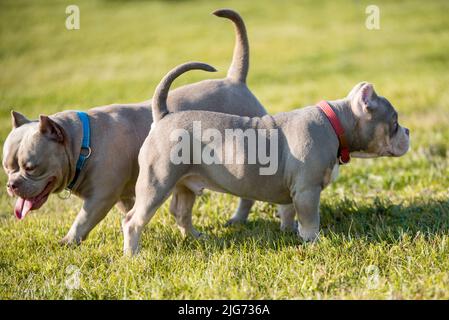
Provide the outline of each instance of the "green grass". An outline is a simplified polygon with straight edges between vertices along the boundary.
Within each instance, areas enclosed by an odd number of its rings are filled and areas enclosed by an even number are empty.
[[[70,108],[84,109],[115,102],[130,102],[148,99],[162,76],[172,67],[189,60],[205,61],[220,69],[217,77],[224,76],[230,61],[234,39],[233,30],[229,22],[209,15],[214,9],[225,6],[237,9],[245,17],[251,44],[251,68],[248,83],[255,94],[271,113],[289,110],[318,101],[343,97],[358,81],[367,80],[374,83],[378,92],[390,99],[399,112],[401,123],[411,129],[412,149],[404,157],[395,159],[355,160],[341,170],[339,179],[322,193],[322,236],[319,244],[302,244],[293,234],[281,234],[273,205],[258,203],[247,225],[224,229],[223,224],[236,206],[236,198],[209,192],[196,202],[193,223],[209,237],[202,241],[183,240],[165,205],[144,232],[141,253],[136,259],[123,258],[119,213],[115,208],[79,248],[66,248],[59,245],[82,203],[74,198],[64,201],[54,195],[42,209],[20,223],[12,216],[13,202],[1,187],[0,204],[0,299],[67,298],[151,298],[251,298],[287,299],[298,298],[361,298],[402,299],[449,298],[449,72],[449,25],[447,1],[376,1],[381,13],[381,30],[369,32],[365,27],[365,7],[373,1],[330,1],[317,5],[315,1],[296,2],[290,1],[76,1],[81,10],[81,30],[68,32],[65,28],[65,7],[74,1],[1,1],[0,8],[0,145],[10,130],[9,112],[13,107],[32,118]],[[192,71],[178,80],[176,85],[191,83],[211,75]],[[5,185],[6,175],[0,174],[0,184]],[[80,286],[72,287],[76,274]]]

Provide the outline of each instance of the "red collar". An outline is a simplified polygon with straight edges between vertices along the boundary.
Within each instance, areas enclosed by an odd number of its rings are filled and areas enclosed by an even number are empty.
[[[324,113],[328,119],[332,126],[338,138],[339,142],[338,158],[340,164],[346,164],[350,162],[350,153],[348,144],[344,134],[344,130],[337,116],[331,106],[327,102],[327,101],[322,100],[317,105]]]

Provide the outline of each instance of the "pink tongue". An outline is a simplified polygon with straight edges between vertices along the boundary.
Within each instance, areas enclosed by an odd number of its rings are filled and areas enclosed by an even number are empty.
[[[30,200],[26,200],[22,198],[19,197],[17,200],[15,207],[15,213],[16,217],[21,221],[32,208],[33,204]]]

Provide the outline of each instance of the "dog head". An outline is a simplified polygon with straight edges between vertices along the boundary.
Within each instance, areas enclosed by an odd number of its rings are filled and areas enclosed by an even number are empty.
[[[386,156],[398,157],[403,155],[408,151],[410,142],[410,134],[409,129],[401,126],[398,121],[398,114],[390,102],[384,97],[377,95],[372,84],[365,82],[361,82],[352,89],[347,98],[349,101],[352,111],[356,119],[356,129],[352,140],[355,148],[351,153],[352,156],[362,158],[370,158]]]
[[[14,211],[17,218],[23,219],[29,211],[39,209],[47,200],[49,195],[55,191],[61,191],[65,186],[66,178],[64,174],[67,170],[69,162],[65,147],[66,137],[63,128],[47,116],[41,115],[38,121],[30,121],[22,114],[12,111],[12,129],[4,144],[2,165],[8,177],[7,188],[8,195],[18,197]]]

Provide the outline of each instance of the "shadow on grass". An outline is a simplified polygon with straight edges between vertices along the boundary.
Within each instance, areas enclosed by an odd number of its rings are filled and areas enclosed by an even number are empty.
[[[341,201],[333,204],[325,203],[321,203],[321,227],[325,235],[326,234],[344,235],[348,238],[363,238],[370,242],[384,242],[391,243],[398,242],[405,233],[413,238],[420,234],[429,237],[449,234],[449,200],[424,200],[405,205],[403,204],[394,204],[387,200],[382,200],[377,198],[370,204],[359,205],[354,201],[347,199]]]
[[[360,239],[367,242],[393,244],[399,242],[406,235],[412,239],[419,235],[429,238],[442,235],[449,235],[449,200],[432,200],[417,202],[409,205],[397,204],[376,198],[371,204],[358,205],[355,201],[347,199],[334,203],[321,203],[321,231],[323,235],[338,243],[343,241]],[[189,250],[203,249],[224,250],[231,248],[254,248],[268,250],[276,250],[287,247],[295,247],[305,245],[293,232],[281,232],[279,228],[280,224],[279,220],[274,218],[270,219],[253,216],[251,220],[244,224],[227,227],[219,227],[219,232],[213,233],[214,226],[200,228],[207,234],[205,239],[198,241],[188,239],[182,240],[176,235],[165,235],[169,237],[167,245],[172,248],[180,246],[184,249]]]
[[[302,243],[295,233],[291,232],[281,232],[279,228],[279,223],[278,219],[268,219],[255,217],[246,223],[226,227],[223,225],[211,225],[203,226],[197,225],[199,230],[204,233],[203,237],[197,240],[190,238],[183,238],[179,232],[174,232],[168,229],[164,232],[149,236],[148,231],[145,237],[145,242],[150,243],[157,241],[158,250],[167,254],[176,253],[180,251],[194,251],[198,250],[206,252],[211,252],[222,251],[230,249],[242,250],[249,253],[252,250],[279,250],[286,247],[296,247]],[[143,247],[147,246],[143,243]]]

